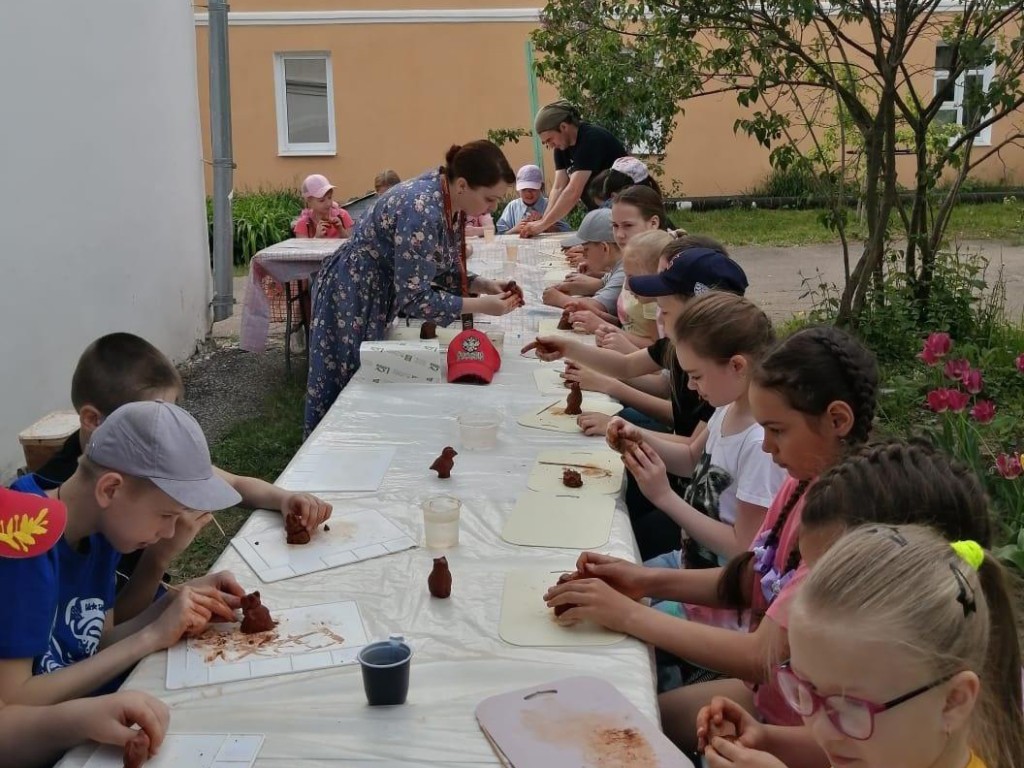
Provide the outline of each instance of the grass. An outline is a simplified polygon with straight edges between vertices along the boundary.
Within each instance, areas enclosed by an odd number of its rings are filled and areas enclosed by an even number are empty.
[[[302,444],[304,383],[298,380],[290,380],[281,385],[268,396],[258,415],[233,425],[225,435],[211,445],[211,454],[214,464],[236,474],[258,477],[272,483],[282,471]],[[170,571],[175,582],[184,581],[207,573],[226,546],[228,542],[215,525],[210,524],[203,529],[186,551],[175,560]],[[217,514],[217,521],[228,538],[234,536],[251,512],[237,507]]]
[[[692,232],[708,234],[728,245],[792,246],[835,242],[839,238],[820,222],[820,210],[776,210],[741,208],[705,211],[670,211],[670,216],[676,225]],[[952,240],[1005,240],[1014,245],[1024,244],[1024,227],[1022,223],[1022,207],[1020,203],[983,203],[959,205],[954,209],[946,236]],[[850,229],[850,237],[855,239],[863,235],[863,228],[855,223]]]

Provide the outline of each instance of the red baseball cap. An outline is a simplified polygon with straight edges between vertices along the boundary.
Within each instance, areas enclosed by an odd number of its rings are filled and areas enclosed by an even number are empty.
[[[66,526],[67,514],[65,505],[60,500],[0,488],[0,558],[25,558],[34,557],[50,550],[62,536]]]
[[[461,331],[449,344],[447,355],[447,374],[448,382],[479,383],[490,384],[495,373],[500,369],[501,361],[499,354],[490,340],[483,332],[475,329]]]

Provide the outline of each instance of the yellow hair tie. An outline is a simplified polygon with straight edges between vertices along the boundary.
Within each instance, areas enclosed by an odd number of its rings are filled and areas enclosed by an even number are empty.
[[[959,557],[972,567],[973,570],[978,571],[981,567],[985,558],[985,553],[983,548],[976,542],[972,540],[966,540],[964,541],[958,541],[951,544],[952,549],[957,553]]]

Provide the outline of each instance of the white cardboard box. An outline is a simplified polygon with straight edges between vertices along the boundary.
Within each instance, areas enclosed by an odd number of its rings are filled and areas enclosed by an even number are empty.
[[[375,383],[439,383],[443,381],[441,350],[438,340],[403,340],[401,341],[377,341],[363,342],[360,349],[361,367],[360,376]]]

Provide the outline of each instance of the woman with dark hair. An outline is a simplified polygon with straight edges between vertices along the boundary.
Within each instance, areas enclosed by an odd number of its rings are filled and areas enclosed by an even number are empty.
[[[311,433],[359,367],[359,352],[362,341],[382,339],[389,325],[400,312],[446,326],[471,313],[503,315],[520,306],[519,295],[505,283],[468,274],[465,261],[465,217],[491,213],[515,180],[515,174],[499,147],[485,140],[450,147],[442,167],[394,187],[378,199],[356,226],[352,236],[322,265],[314,285],[305,422],[305,434]]]
[[[661,189],[645,164],[637,158],[630,156],[626,156],[616,160],[608,171],[603,183],[602,193],[605,200],[609,200],[622,190],[634,185],[647,186],[662,196]]]

